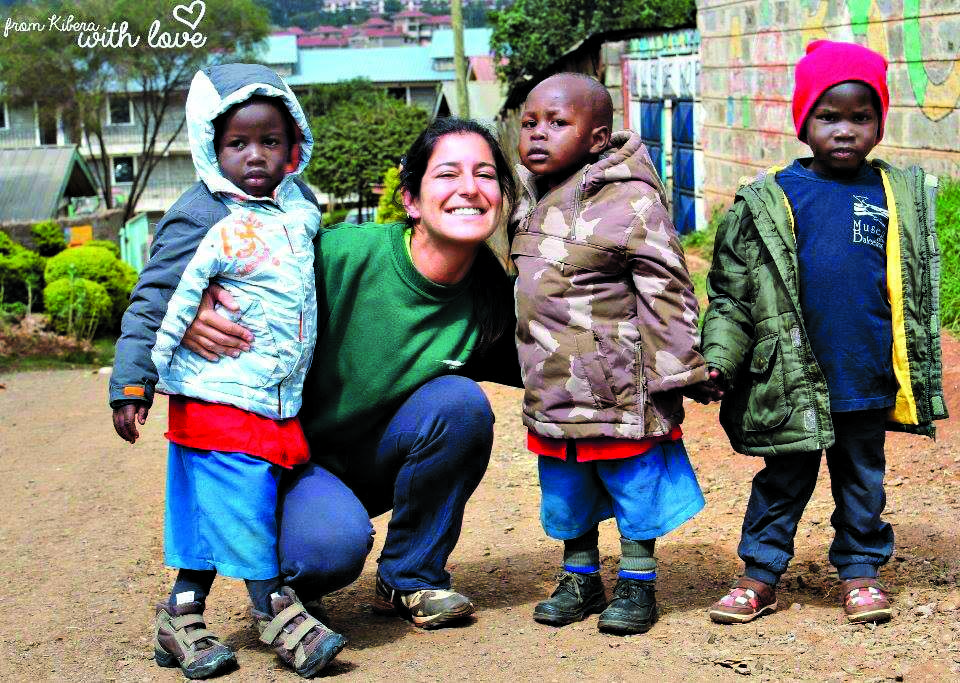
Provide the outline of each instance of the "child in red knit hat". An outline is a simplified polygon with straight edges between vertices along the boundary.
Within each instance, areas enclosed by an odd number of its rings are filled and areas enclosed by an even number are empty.
[[[793,112],[798,138],[809,146],[813,157],[797,159],[789,167],[772,169],[740,191],[717,234],[714,259],[708,282],[710,301],[703,328],[703,350],[712,378],[726,388],[719,417],[735,451],[765,458],[765,467],[754,477],[738,551],[745,564],[744,576],[708,612],[715,623],[743,623],[777,609],[776,586],[793,555],[797,525],[816,484],[823,450],[826,454],[835,506],[831,521],[836,532],[828,555],[842,583],[840,592],[848,621],[855,623],[889,620],[892,610],[877,574],[893,553],[893,529],[881,517],[884,508],[885,430],[891,428],[933,436],[933,420],[947,417],[942,392],[938,310],[939,264],[934,220],[936,179],[915,168],[905,171],[867,157],[882,136],[889,102],[884,57],[862,46],[823,40],[811,43],[797,65]]]

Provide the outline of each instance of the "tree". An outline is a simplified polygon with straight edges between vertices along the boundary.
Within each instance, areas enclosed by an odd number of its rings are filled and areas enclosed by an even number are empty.
[[[511,85],[536,75],[578,42],[596,33],[621,30],[652,28],[669,28],[692,23],[695,11],[695,0],[516,0],[513,6],[490,14],[494,28],[491,43],[498,64],[497,69],[500,78]],[[504,59],[508,60],[506,64],[499,63]]]
[[[373,186],[378,184],[388,169],[397,165],[402,155],[427,123],[428,114],[420,108],[407,105],[380,90],[333,106],[321,117],[314,118],[311,123],[315,141],[313,155],[305,174],[307,180],[329,195],[341,199],[355,194],[360,211],[374,204]]]
[[[97,23],[104,31],[127,22],[129,38],[118,48],[79,46],[77,32],[50,30],[16,33],[16,39],[0,41],[0,79],[7,97],[15,104],[32,106],[35,101],[43,119],[59,116],[71,139],[84,142],[106,207],[113,207],[111,157],[104,131],[109,93],[126,94],[133,100],[134,120],[140,147],[123,219],[131,218],[151,174],[185,124],[182,115],[173,111],[197,69],[212,62],[241,60],[268,33],[267,14],[254,0],[206,0],[205,11],[195,29],[206,38],[201,47],[164,48],[152,47],[148,39],[153,21],[158,20],[158,30],[173,35],[194,32],[173,18],[168,0],[75,0],[67,3],[45,0],[40,3],[17,6],[17,21],[35,21],[47,27],[52,15]]]

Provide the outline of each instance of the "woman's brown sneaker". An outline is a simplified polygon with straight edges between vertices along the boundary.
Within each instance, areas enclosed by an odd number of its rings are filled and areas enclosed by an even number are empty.
[[[474,611],[474,605],[467,597],[454,591],[442,589],[425,589],[403,593],[389,586],[378,573],[376,581],[375,598],[372,607],[375,612],[382,615],[396,615],[410,621],[417,627],[425,629],[435,629],[470,616]]]
[[[776,611],[777,605],[775,590],[773,586],[743,575],[737,582],[731,590],[711,607],[709,615],[714,622],[724,624],[746,623],[765,614]]]
[[[237,666],[234,652],[207,629],[203,617],[203,605],[195,600],[181,604],[162,603],[157,605],[154,626],[154,640],[155,660],[159,666],[169,668],[179,667],[187,678],[194,679],[207,678]]]
[[[841,585],[841,593],[843,600],[843,605],[848,621],[852,623],[872,623],[887,621],[892,617],[892,611],[885,590],[876,578],[856,578],[843,581]]]

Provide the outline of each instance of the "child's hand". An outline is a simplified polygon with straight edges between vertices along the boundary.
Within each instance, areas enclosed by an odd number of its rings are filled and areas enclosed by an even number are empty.
[[[724,392],[721,387],[724,383],[721,373],[716,368],[709,368],[707,379],[702,382],[684,387],[682,391],[683,395],[688,397],[699,403],[706,405],[712,402],[722,399]]]
[[[142,403],[132,403],[114,409],[113,414],[113,423],[116,431],[120,437],[132,444],[139,438],[139,433],[136,427],[136,421],[141,425],[145,424],[150,407]]]

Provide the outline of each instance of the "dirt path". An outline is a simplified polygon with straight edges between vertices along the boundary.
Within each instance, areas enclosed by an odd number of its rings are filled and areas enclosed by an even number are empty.
[[[622,638],[597,634],[595,617],[560,630],[538,625],[529,618],[534,603],[548,593],[560,558],[560,546],[544,537],[539,525],[535,461],[523,448],[516,390],[487,386],[497,414],[497,440],[490,469],[467,510],[464,534],[451,562],[456,587],[473,597],[479,609],[475,622],[460,628],[423,633],[398,620],[379,618],[370,611],[377,547],[359,581],[326,600],[334,624],[351,642],[324,674],[342,681],[399,680],[605,680],[742,680],[744,674],[762,680],[958,680],[960,676],[960,418],[941,423],[938,441],[891,434],[888,447],[888,518],[895,526],[898,550],[882,576],[894,592],[896,619],[878,627],[849,627],[840,616],[835,575],[826,561],[832,503],[825,474],[800,526],[796,558],[778,593],[783,611],[743,627],[719,627],[708,622],[705,611],[740,571],[735,549],[751,476],[759,462],[732,453],[716,421],[717,408],[689,405],[686,440],[708,500],[707,510],[659,544],[661,622],[648,635]],[[156,405],[141,445],[129,448],[113,434],[104,403],[106,376],[83,371],[12,374],[0,379],[0,478],[0,681],[177,681],[180,674],[154,666],[148,635],[152,602],[165,594],[172,574],[161,565],[165,403]],[[219,579],[207,609],[210,625],[238,649],[241,668],[224,681],[296,681],[256,642],[241,582]],[[960,343],[949,338],[944,344],[948,402],[952,415],[960,415]],[[611,588],[616,572],[617,532],[611,522],[600,529],[605,581]],[[378,545],[382,542],[386,519],[377,519]]]

